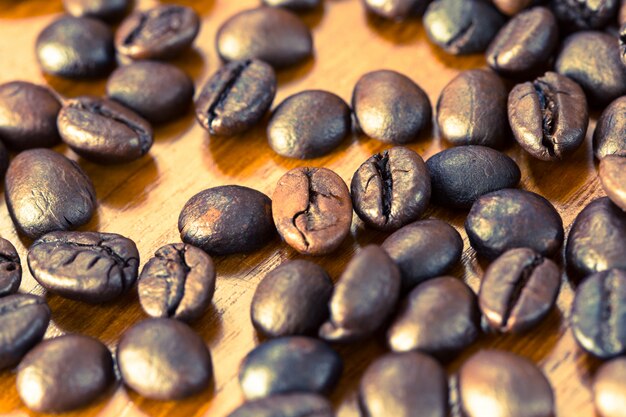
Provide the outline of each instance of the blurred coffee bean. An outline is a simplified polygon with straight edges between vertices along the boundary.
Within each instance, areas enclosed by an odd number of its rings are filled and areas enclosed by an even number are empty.
[[[571,31],[594,29],[604,29],[615,17],[619,4],[619,0],[550,0],[550,6],[558,19],[564,27]]]
[[[626,409],[623,404],[626,404],[626,358],[623,357],[614,359],[606,363],[599,368],[594,377],[593,386],[593,395],[595,408],[600,417],[626,417]]]
[[[20,287],[22,275],[22,270],[20,258],[15,248],[11,242],[5,239],[0,237],[0,297],[16,293]]]
[[[276,395],[269,397],[245,402],[231,413],[227,417],[335,417],[331,404],[323,397],[316,394],[311,394],[304,393],[300,394],[294,394]]]
[[[593,137],[593,146],[595,157],[601,159],[609,155],[626,156],[626,117],[622,117],[626,112],[626,95],[616,99],[608,106],[603,111],[596,125]]]
[[[603,187],[607,195],[611,200],[615,204],[625,211],[626,211],[626,157],[622,157],[613,155],[609,155],[600,161],[599,172],[599,176]]]
[[[87,17],[99,19],[110,22],[113,22],[123,17],[131,6],[132,0],[63,0],[63,6],[68,13],[76,17]]]

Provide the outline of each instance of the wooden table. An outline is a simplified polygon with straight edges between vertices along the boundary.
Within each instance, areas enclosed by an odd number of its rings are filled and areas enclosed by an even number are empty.
[[[358,166],[371,155],[388,147],[384,144],[355,134],[331,155],[309,161],[289,160],[275,155],[268,146],[263,125],[240,137],[211,139],[189,114],[181,120],[156,129],[156,141],[149,155],[134,163],[111,167],[100,166],[81,160],[63,145],[55,149],[78,161],[95,183],[99,204],[96,216],[82,229],[121,233],[136,242],[144,262],[163,244],[180,241],[176,223],[183,204],[194,194],[206,188],[224,184],[242,184],[271,195],[278,178],[294,166],[324,166],[336,171],[347,183]],[[315,57],[302,65],[279,73],[279,88],[275,103],[303,89],[328,89],[349,101],[355,81],[365,72],[383,68],[395,69],[412,77],[428,94],[434,104],[443,86],[461,70],[485,66],[483,56],[449,57],[428,42],[419,20],[398,24],[367,18],[358,0],[327,0],[323,10],[303,16],[314,33]],[[243,357],[259,342],[249,319],[249,305],[256,286],[266,273],[285,260],[301,257],[278,239],[257,254],[216,259],[218,280],[213,307],[193,327],[211,347],[215,371],[215,383],[213,389],[180,403],[149,401],[118,387],[97,404],[70,415],[107,416],[201,416],[224,417],[242,401],[237,379],[238,367]],[[451,375],[466,356],[484,347],[507,349],[530,358],[542,367],[555,389],[559,417],[588,417],[594,415],[589,388],[592,375],[598,364],[578,349],[566,324],[573,292],[564,275],[558,306],[540,326],[523,337],[486,335],[448,367]],[[105,81],[75,82],[43,76],[36,63],[34,45],[37,34],[62,11],[61,0],[0,0],[0,82],[21,79],[50,85],[64,95],[103,94]],[[562,163],[544,163],[531,158],[515,145],[506,150],[522,168],[522,188],[541,193],[556,205],[568,230],[577,213],[591,200],[603,194],[592,157],[590,136],[595,123],[591,123],[587,142],[572,156]],[[53,318],[46,338],[71,331],[98,337],[113,350],[122,331],[144,318],[135,291],[111,305],[91,306],[47,294]],[[203,25],[194,49],[175,62],[199,83],[219,67],[213,39],[221,22],[238,11],[256,6],[260,0],[187,0],[176,2],[191,6],[202,16]],[[361,374],[371,361],[386,350],[381,340],[376,341],[337,348],[345,360],[345,372],[332,398],[341,416],[355,416],[354,395]],[[466,214],[432,207],[426,215],[448,220],[463,234],[465,248],[462,262],[451,274],[464,279],[476,291],[486,263],[477,260],[462,225]],[[385,234],[365,230],[355,215],[352,234],[334,255],[316,259],[336,280],[348,260],[361,245],[384,240]],[[15,373],[7,370],[0,375],[0,414],[15,416],[33,415],[21,403],[15,388]],[[0,209],[0,235],[14,242],[24,263],[29,242],[17,235],[2,198]],[[410,146],[426,159],[446,146],[434,133]],[[21,291],[44,294],[22,263],[25,268]],[[137,5],[144,9],[155,2],[140,0]]]

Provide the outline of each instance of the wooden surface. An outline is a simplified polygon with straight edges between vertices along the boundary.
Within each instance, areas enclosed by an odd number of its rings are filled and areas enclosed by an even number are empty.
[[[278,177],[295,166],[324,166],[336,171],[348,184],[355,169],[372,154],[387,146],[356,134],[329,156],[309,161],[288,160],[275,155],[267,145],[264,125],[238,138],[209,138],[190,114],[181,120],[156,129],[155,144],[147,157],[130,164],[114,167],[98,166],[79,159],[63,145],[55,149],[78,161],[95,183],[99,204],[96,216],[84,229],[120,233],[136,241],[143,263],[163,244],[180,241],[176,223],[181,209],[190,196],[206,188],[224,184],[242,184],[271,195]],[[328,89],[349,101],[354,83],[365,72],[386,67],[409,75],[427,92],[434,104],[443,86],[460,70],[484,66],[483,56],[456,58],[447,56],[428,43],[419,20],[398,24],[367,19],[359,0],[327,0],[323,9],[303,17],[314,33],[315,58],[294,69],[280,72],[276,103],[302,89]],[[106,416],[201,416],[224,417],[242,401],[237,380],[239,362],[259,342],[249,319],[250,301],[257,283],[271,268],[299,255],[277,239],[265,249],[252,255],[217,258],[218,283],[212,308],[193,326],[211,347],[215,371],[214,388],[180,403],[153,402],[118,387],[94,406],[69,415]],[[486,335],[448,368],[451,375],[463,359],[478,349],[490,347],[510,350],[532,359],[543,368],[555,389],[559,417],[589,417],[594,415],[589,392],[590,380],[597,363],[579,351],[566,324],[573,293],[564,276],[558,307],[539,327],[523,337]],[[103,94],[105,81],[73,82],[42,76],[36,63],[33,46],[37,35],[62,9],[60,0],[0,0],[0,83],[18,79],[51,85],[64,95]],[[569,159],[560,163],[544,163],[530,158],[516,145],[506,150],[521,166],[523,188],[542,194],[555,204],[568,230],[577,213],[594,198],[603,194],[590,151],[590,133],[583,147]],[[98,337],[113,350],[122,331],[145,317],[138,303],[135,291],[123,299],[106,306],[91,306],[47,295],[53,318],[46,338],[66,332],[78,332]],[[194,7],[204,21],[194,49],[175,62],[195,79],[197,85],[220,66],[214,47],[214,36],[221,22],[238,11],[258,5],[259,0],[189,0],[177,2]],[[365,367],[386,348],[379,339],[367,343],[337,348],[345,360],[345,372],[332,398],[341,416],[354,416],[354,390]],[[479,279],[486,264],[475,257],[462,226],[466,213],[431,208],[426,215],[449,220],[463,235],[465,247],[463,262],[452,272],[478,290]],[[385,234],[364,230],[356,215],[351,234],[335,255],[314,259],[328,269],[333,279],[337,279],[349,258],[361,245],[384,240]],[[0,375],[0,415],[18,416],[33,415],[21,403],[15,388],[15,373],[7,370]],[[0,234],[15,243],[24,263],[29,242],[18,238],[2,198],[0,209]],[[411,146],[426,159],[446,146],[434,132]],[[21,291],[44,294],[25,267]],[[141,0],[137,4],[144,9],[155,2]]]

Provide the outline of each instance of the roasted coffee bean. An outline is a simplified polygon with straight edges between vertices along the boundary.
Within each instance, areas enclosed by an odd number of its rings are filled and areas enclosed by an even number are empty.
[[[574,336],[579,345],[587,352],[603,360],[626,354],[626,271],[617,269],[611,269],[588,276],[577,288],[571,311],[571,325]]]
[[[131,4],[131,0],[63,0],[63,4],[66,11],[70,14],[77,17],[89,17],[111,22],[119,19],[125,15]]]
[[[60,142],[60,138],[57,128],[57,116],[61,106],[58,99],[45,87],[22,81],[14,81],[0,85],[0,139],[5,146],[12,150],[18,151],[32,148],[53,146]]]
[[[491,41],[505,22],[504,18],[490,3],[477,0],[438,0],[431,3],[426,10],[423,19],[423,23],[427,34],[431,41],[449,53],[456,55],[477,53],[485,51]]]
[[[431,182],[427,168],[419,154],[410,149],[403,147],[395,147],[371,157],[361,165],[352,178],[351,187],[351,193],[354,210],[367,226],[381,230],[392,231],[418,219],[425,211],[429,202],[431,193]]]
[[[626,269],[626,214],[605,197],[594,200],[581,211],[576,218],[570,230],[565,253],[568,277],[575,281],[579,281],[583,278],[594,273],[614,268]]]
[[[212,135],[219,135],[230,136],[242,133],[248,130],[262,119],[274,100],[277,85],[276,74],[270,65],[258,60],[246,60],[228,63],[221,68],[207,81],[195,102],[196,117],[200,124]]]
[[[281,7],[298,12],[303,11],[307,11],[312,10],[316,8],[321,4],[321,0],[263,0],[263,4],[267,6],[276,7]]]
[[[387,19],[400,20],[421,15],[424,11],[430,2],[430,0],[363,0],[366,10],[377,15]]]
[[[398,352],[417,351],[423,352],[444,360],[450,359],[475,341],[480,332],[480,315],[476,295],[464,282],[456,278],[446,276],[433,279],[422,283],[412,290],[401,306],[397,315],[387,333],[387,341],[392,351]]]
[[[508,16],[515,16],[523,10],[529,7],[534,4],[543,2],[543,0],[492,0],[494,6],[502,13]]]
[[[335,417],[330,403],[323,397],[316,394],[311,394],[303,393],[301,394],[295,394],[277,395],[246,402],[231,413],[227,417]]]
[[[626,94],[626,72],[620,59],[619,46],[617,38],[605,33],[593,31],[587,31],[574,34],[565,39],[562,48],[555,65],[555,71],[570,78],[581,86],[587,95],[590,105],[601,107],[606,105],[618,97]]]
[[[44,299],[30,294],[13,294],[0,298],[0,369],[8,368],[18,364],[22,357],[34,346],[41,341],[47,329],[50,320],[51,312]]]
[[[538,367],[527,359],[508,352],[497,350],[482,350],[470,357],[460,368],[458,376],[458,385],[460,404],[464,416],[471,417],[485,417],[486,409],[491,416],[523,417],[553,417],[555,404],[553,391],[549,381]]]
[[[626,118],[622,116],[626,113],[626,95],[613,101],[602,113],[596,125],[593,137],[593,146],[595,157],[601,159],[609,155],[626,156]]]
[[[255,399],[265,397],[270,397],[277,394],[302,393],[310,393],[327,394],[335,387],[342,372],[343,366],[341,358],[336,352],[323,342],[316,339],[299,336],[272,339],[259,345],[247,355],[241,365],[239,373],[239,380],[243,394],[248,399]]]
[[[429,219],[416,222],[403,227],[391,235],[383,242],[382,247],[390,256],[399,267],[401,273],[403,291],[409,290],[421,282],[444,274],[460,261],[463,249],[463,241],[459,233],[454,228],[444,221],[436,219]]]
[[[102,395],[112,384],[116,379],[112,355],[106,346],[96,339],[86,336],[75,334],[71,334],[44,341],[28,353],[20,363],[17,376],[17,390],[20,397],[29,409],[39,412],[48,413],[57,413],[70,411],[88,405]]]
[[[97,20],[81,17],[63,16],[54,21],[41,32],[36,41],[36,53],[39,64],[44,72],[57,76],[71,78],[88,78],[104,76],[113,68],[116,62],[112,31],[108,26]]]
[[[86,223],[91,219],[96,207],[96,197],[92,182],[79,165],[60,154],[47,149],[33,149],[21,153],[12,160],[5,178],[5,195],[8,211],[18,231],[30,238],[34,239],[52,231],[73,229]]]
[[[493,147],[501,147],[508,142],[509,130],[507,116],[507,90],[501,79],[492,71],[480,69],[463,71],[448,83],[441,92],[437,105],[437,122],[441,136],[454,145],[481,145]]]
[[[547,72],[545,75],[533,81],[520,84],[514,87],[509,96],[508,107],[509,121],[516,140],[526,151],[536,158],[546,161],[559,160],[571,154],[581,146],[585,138],[589,119],[585,94],[578,84],[567,77],[553,72]]]
[[[200,26],[200,19],[194,10],[186,6],[163,4],[152,8],[148,10],[135,12],[123,21],[116,33],[115,40],[115,46],[118,53],[132,59],[168,59],[178,55],[189,48],[198,34]]]
[[[369,245],[357,252],[347,265],[336,286],[329,304],[330,308],[330,318],[320,329],[319,335],[323,339],[334,342],[348,342],[365,339],[370,336],[383,325],[395,308],[400,294],[401,280],[400,271],[389,256],[381,247],[374,245]]]
[[[626,358],[615,358],[601,366],[594,376],[593,387],[593,397],[596,410],[601,417],[626,417],[626,411],[624,405],[626,402]]]
[[[82,157],[95,163],[108,164],[113,164],[129,162],[137,159],[146,154],[153,144],[153,133],[150,124],[140,116],[122,105],[108,99],[89,96],[84,96],[66,101],[58,116],[58,129],[63,140],[71,149]]]
[[[16,293],[18,290],[21,283],[22,271],[20,258],[15,248],[11,242],[5,239],[0,237],[0,297]]]
[[[502,153],[487,147],[470,145],[451,148],[440,152],[432,156],[426,163],[430,175],[432,187],[432,201],[443,206],[453,208],[470,208],[476,199],[485,194],[505,188],[512,188],[517,186],[521,177],[521,172],[515,161]]]
[[[303,260],[294,260],[285,262],[270,272],[265,277],[258,285],[253,297],[251,307],[251,319],[256,330],[268,337],[274,337],[296,335],[309,335],[316,334],[320,326],[329,316],[328,303],[333,291],[333,283],[325,270],[321,267],[311,262]]]
[[[360,382],[359,391],[359,403],[364,415],[371,417],[447,417],[448,399],[448,391],[447,376],[444,370],[435,360],[424,354],[412,353],[388,354],[379,358],[368,367]]]
[[[257,59],[264,61],[276,68],[288,67],[302,62],[313,54],[313,39],[310,31],[304,23],[294,14],[281,8],[262,7],[239,12],[222,24],[217,34],[216,43],[218,55],[225,61],[231,61]]]
[[[565,27],[571,31],[593,29],[602,29],[615,18],[616,13],[619,6],[619,0],[550,0],[550,5],[556,16]]]
[[[349,233],[352,220],[352,206],[350,194],[346,185],[341,177],[329,169],[303,167],[290,170],[280,178],[273,195],[272,208],[274,222],[280,235],[289,245],[302,254],[315,255],[322,255],[331,253],[338,247]]]
[[[626,157],[622,157],[613,155],[609,155],[600,161],[599,176],[603,187],[607,195],[611,200],[615,204],[625,211],[626,211]]]
[[[194,93],[194,87],[193,82],[189,76],[175,66],[170,64],[152,61],[139,61],[119,68],[110,75],[106,88],[108,97],[133,110],[152,123],[164,123],[175,119],[185,114],[191,104]]]
[[[185,204],[179,217],[178,226],[181,238],[184,242],[200,248],[211,255],[225,255],[252,252],[259,249],[270,241],[275,235],[275,229],[272,219],[272,202],[265,194],[253,189],[236,185],[228,185],[210,188],[195,195]]]
[[[473,205],[465,221],[465,227],[470,243],[477,253],[489,259],[494,259],[510,249],[525,247],[532,249],[544,256],[552,256],[562,245],[564,236],[563,223],[559,214],[551,203],[542,196],[525,190],[504,189],[481,196]]]
[[[349,106],[341,98],[330,92],[319,90],[307,90],[288,97],[274,111],[267,129],[268,140],[271,147],[278,154],[285,157],[303,159],[315,158],[327,154],[337,147],[351,132],[351,112]]]
[[[209,305],[214,294],[216,274],[214,265],[210,256],[200,249],[193,246],[181,243],[166,245],[157,250],[154,257],[147,262],[141,273],[138,285],[139,300],[144,311],[152,317],[170,317],[185,321],[191,321],[200,317]]]
[[[121,376],[126,385],[144,397],[157,400],[179,400],[198,393],[208,387],[213,377],[213,370],[210,353],[203,339],[189,327],[180,321],[164,318],[154,318],[145,320],[128,329],[122,336],[117,347],[116,357]]]

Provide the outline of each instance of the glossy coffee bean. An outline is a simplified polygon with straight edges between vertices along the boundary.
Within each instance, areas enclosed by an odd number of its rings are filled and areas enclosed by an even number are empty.
[[[5,195],[8,211],[18,231],[30,238],[34,239],[52,231],[73,229],[86,223],[91,219],[96,207],[96,198],[93,183],[78,164],[55,152],[47,149],[33,149],[21,153],[12,160],[5,178]]]
[[[132,2],[131,0],[63,0],[63,6],[68,13],[76,17],[87,17],[104,20],[105,21],[115,21],[124,16],[129,8]]]
[[[23,356],[42,339],[47,329],[50,320],[51,312],[44,299],[30,294],[13,294],[0,298],[0,369],[12,367],[18,364]]]
[[[577,30],[602,29],[614,19],[619,5],[619,0],[551,0],[550,5],[556,16],[566,28],[573,31]]]
[[[134,241],[117,234],[92,232],[52,232],[36,240],[30,248],[27,259],[29,268],[34,278],[46,289],[67,298],[96,304],[110,301],[116,299],[133,286],[137,278],[139,261],[139,254]]]
[[[307,159],[319,157],[327,154],[339,146],[344,139],[351,133],[351,112],[349,106],[341,98],[330,92],[319,90],[307,90],[288,97],[274,110],[267,129],[268,140],[271,147],[279,155],[290,158]]]
[[[329,313],[328,304],[333,291],[333,282],[323,268],[311,262],[303,260],[292,260],[282,264],[267,274],[258,285],[253,297],[251,305],[251,319],[256,330],[266,336],[271,337],[298,335],[315,335],[320,326],[327,318]]]
[[[299,12],[304,11],[308,11],[312,10],[316,8],[321,4],[321,0],[262,0],[262,3],[267,6],[276,7],[280,7],[288,9],[294,11]]]
[[[545,75],[531,82],[516,85],[510,93],[508,104],[509,121],[515,138],[520,145],[529,153],[536,158],[547,161],[559,160],[571,154],[581,146],[585,138],[589,119],[585,94],[578,84],[567,77],[553,72],[547,72]]]
[[[18,290],[21,283],[22,271],[20,258],[15,248],[11,242],[5,239],[0,237],[0,297],[16,293]]]
[[[379,358],[368,367],[360,382],[359,391],[359,402],[364,415],[371,417],[447,417],[448,399],[448,391],[447,376],[444,370],[435,360],[424,354],[412,353],[388,354]]]
[[[0,85],[0,139],[7,148],[17,151],[34,148],[54,146],[61,141],[57,128],[57,116],[61,106],[58,99],[45,87],[22,81],[14,81]]]
[[[514,160],[502,153],[488,147],[468,145],[446,149],[432,156],[426,163],[430,175],[432,187],[432,201],[445,207],[456,208],[470,208],[476,199],[485,194],[505,188],[512,188],[517,186],[521,177],[520,169]]]
[[[374,14],[387,19],[398,20],[403,20],[407,18],[418,16],[423,13],[430,2],[429,0],[363,0],[366,10]]]
[[[309,393],[328,394],[335,387],[342,372],[343,366],[340,356],[326,344],[316,339],[298,336],[272,339],[259,345],[246,356],[241,365],[239,373],[239,380],[243,394],[248,399],[255,399],[279,394],[302,393]]]
[[[626,417],[626,409],[624,405],[626,402],[626,358],[623,357],[614,359],[606,363],[599,368],[594,377],[593,386],[593,397],[596,410],[600,417]]]
[[[39,34],[35,45],[38,62],[44,72],[52,75],[69,78],[88,78],[104,76],[114,67],[116,61],[113,40],[113,35],[110,28],[100,21],[83,17],[63,16],[54,21]]]
[[[429,203],[431,192],[431,183],[429,173],[420,155],[410,149],[403,147],[395,147],[371,157],[360,166],[353,176],[351,184],[351,193],[354,209],[357,214],[366,225],[375,229],[392,231],[418,219],[425,211]]]
[[[493,0],[494,6],[502,13],[508,16],[515,16],[523,10],[531,6],[536,3],[542,3],[544,0]]]
[[[538,367],[527,359],[508,352],[497,350],[482,350],[470,357],[460,368],[458,376],[458,385],[460,404],[464,416],[471,417],[485,417],[486,406],[492,416],[523,417],[550,417],[554,415],[555,402],[552,388],[549,381]]]
[[[525,190],[503,189],[480,197],[473,205],[465,221],[465,227],[470,242],[478,254],[490,259],[494,259],[510,249],[525,247],[532,249],[545,256],[552,256],[562,246],[564,234],[562,219],[552,204],[542,196]]]
[[[122,105],[108,99],[91,96],[84,96],[66,101],[58,116],[58,129],[63,140],[71,149],[82,157],[92,162],[104,164],[115,164],[128,162],[138,159],[147,153],[153,144],[153,132],[149,123],[139,115]]]
[[[154,61],[139,61],[119,68],[110,75],[106,88],[108,97],[131,109],[152,123],[164,123],[175,119],[185,114],[191,104],[194,93],[194,87],[193,82],[187,74],[173,65]]]
[[[29,409],[39,412],[48,413],[57,413],[71,411],[88,405],[104,394],[116,379],[112,355],[106,346],[96,339],[86,336],[75,334],[69,334],[44,341],[28,353],[20,364],[17,376],[17,390],[20,397]]]
[[[453,277],[446,276],[436,278],[422,283],[412,290],[402,304],[394,320],[387,333],[387,341],[392,351],[397,352],[418,351],[432,355],[443,360],[450,359],[475,341],[480,332],[480,315],[476,295],[463,281]]]
[[[275,97],[277,82],[275,73],[271,66],[259,60],[245,60],[227,63],[216,72],[205,84],[195,102],[195,109],[196,117],[203,128],[213,135],[231,136],[245,132],[260,121],[270,107]]]
[[[179,216],[178,225],[181,238],[184,242],[197,247],[212,255],[225,255],[252,252],[259,249],[270,241],[275,236],[275,229],[272,219],[272,202],[265,194],[250,188],[234,185],[227,185],[207,189],[193,196],[184,206]]]
[[[190,322],[200,317],[210,304],[215,290],[216,271],[211,257],[202,250],[187,244],[177,243],[163,246],[155,252],[155,256],[146,263],[139,278],[138,289],[140,303],[145,312],[152,317],[168,317]]]
[[[601,160],[599,170],[599,176],[603,187],[607,195],[611,200],[615,204],[623,210],[626,211],[626,157],[622,157],[613,155],[609,155]]]
[[[147,398],[166,401],[179,400],[198,393],[208,387],[213,377],[213,370],[210,353],[203,339],[189,327],[180,321],[164,318],[152,318],[135,324],[122,335],[117,348],[116,357],[121,376],[125,384],[142,396]]]
[[[399,270],[387,253],[381,247],[374,245],[369,245],[357,252],[347,265],[335,287],[330,303],[330,318],[320,329],[319,335],[322,339],[334,342],[348,342],[365,339],[370,336],[383,325],[395,308],[400,294],[401,279]]]
[[[228,417],[335,417],[330,403],[323,397],[316,394],[311,394],[303,393],[301,394],[294,394],[276,395],[246,402],[233,411]]]
[[[200,26],[200,19],[194,10],[186,6],[164,4],[152,8],[148,10],[135,12],[122,22],[115,35],[115,46],[118,53],[132,59],[168,59],[178,55],[189,48],[198,34]]]
[[[601,159],[609,155],[613,155],[626,156],[626,118],[622,116],[626,113],[626,96],[622,96],[613,101],[610,105],[605,108],[597,122],[593,137],[593,146],[595,157]]]
[[[361,77],[354,88],[352,99],[352,104],[359,128],[368,136],[387,143],[404,144],[415,141],[422,132],[431,124],[432,110],[428,96],[417,84],[403,74],[389,70],[380,70],[367,73]]]
[[[342,178],[332,171],[325,168],[313,168],[304,167],[293,169],[284,174],[278,182],[272,198],[272,211],[275,225],[279,233],[285,242],[300,253],[310,255],[324,255],[333,252],[343,241],[349,233],[352,220],[352,207],[351,198],[347,187]]]
[[[501,79],[492,71],[480,69],[463,71],[448,83],[441,92],[437,105],[437,122],[441,136],[454,145],[480,145],[492,147],[501,147],[508,141],[509,131],[507,116],[507,90]]]

